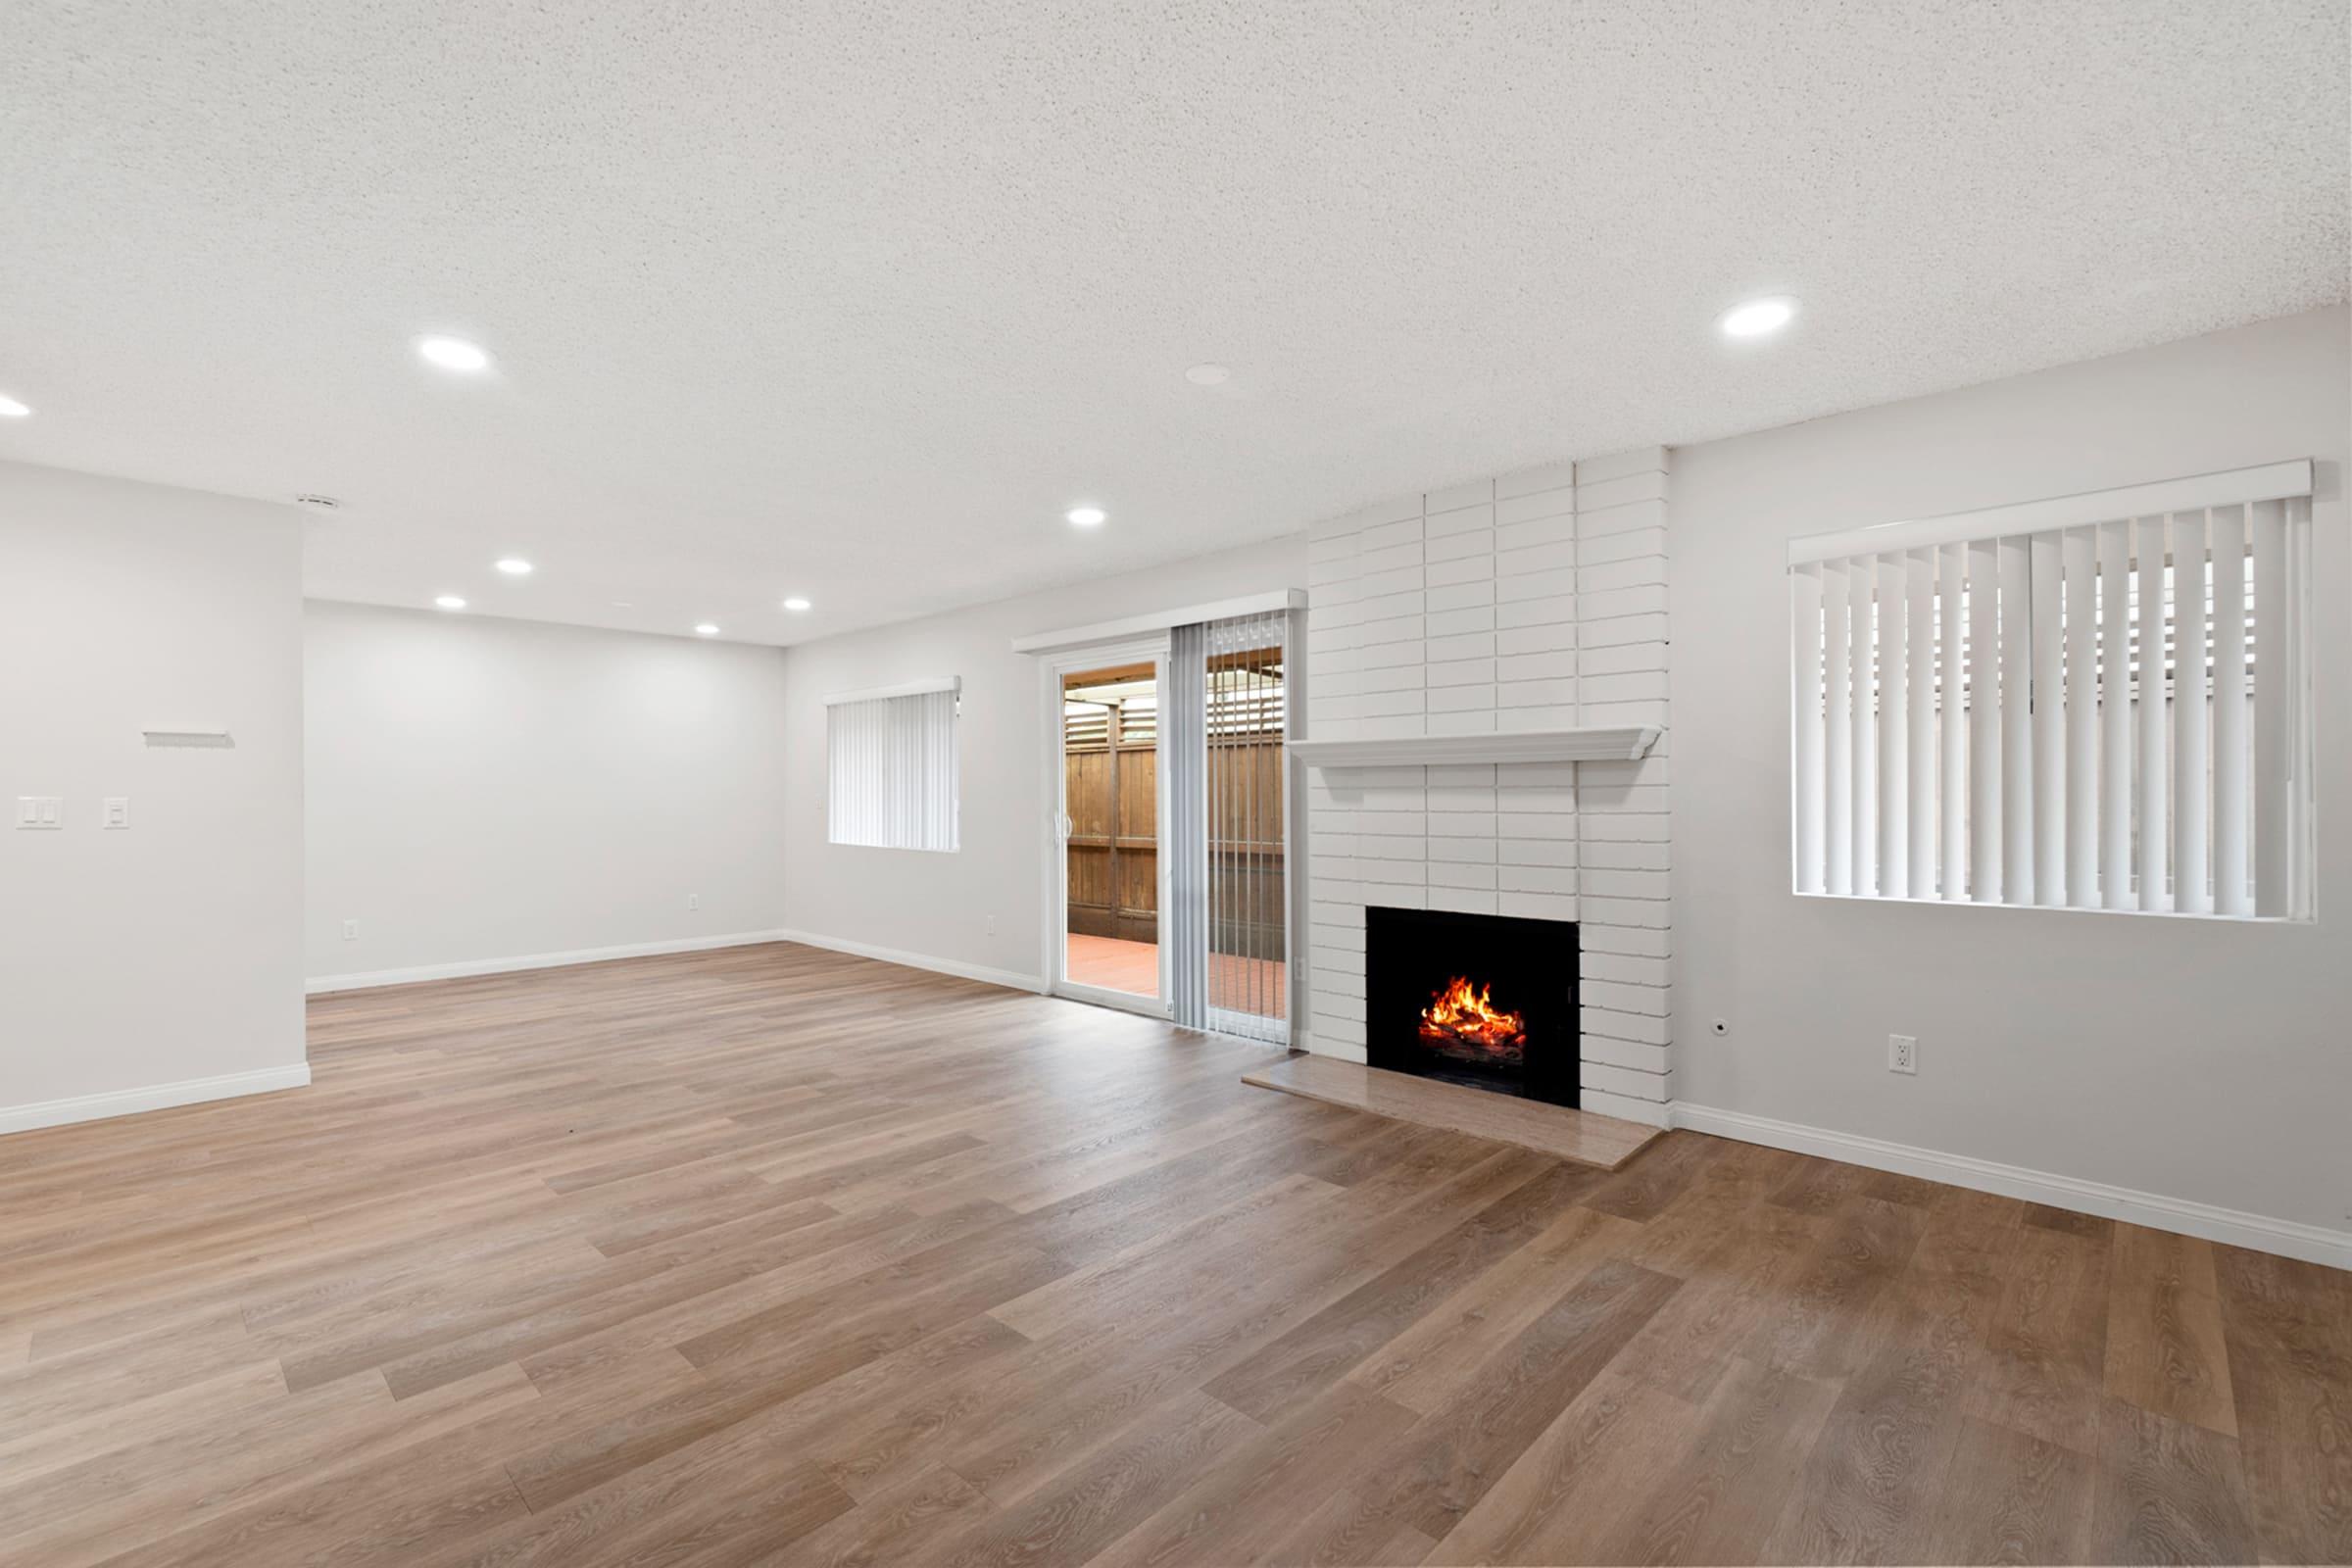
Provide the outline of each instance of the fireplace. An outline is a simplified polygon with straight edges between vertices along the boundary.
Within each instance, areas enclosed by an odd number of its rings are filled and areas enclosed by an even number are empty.
[[[1366,910],[1366,1050],[1370,1066],[1567,1106],[1579,1104],[1578,926],[1573,922],[1446,911],[1369,906]]]

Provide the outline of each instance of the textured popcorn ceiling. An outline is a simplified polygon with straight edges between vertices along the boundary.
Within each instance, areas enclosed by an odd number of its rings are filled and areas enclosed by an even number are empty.
[[[1276,535],[1377,496],[1644,442],[1689,442],[2116,351],[2343,299],[2347,249],[2347,35],[2343,0],[1526,4],[970,0],[716,3],[19,0],[0,8],[0,387],[39,412],[0,425],[0,456],[259,496],[326,491],[347,507],[308,526],[311,593],[413,606],[455,590],[485,612],[668,631],[710,617],[732,636],[781,642]],[[1797,328],[1765,347],[1726,347],[1711,318],[1765,291],[1803,299]],[[495,376],[461,380],[422,367],[409,341],[431,330],[476,337],[498,357]],[[1112,513],[1090,534],[1059,520],[1081,499]],[[510,552],[541,564],[522,583],[489,570]],[[1185,380],[1201,360],[1233,368],[1217,389]]]

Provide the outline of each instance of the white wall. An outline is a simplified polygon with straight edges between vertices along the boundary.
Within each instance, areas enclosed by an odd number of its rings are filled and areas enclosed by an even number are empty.
[[[1012,979],[1038,981],[1045,973],[1042,940],[1047,776],[1040,662],[1009,649],[1015,636],[1306,583],[1305,541],[1300,536],[796,647],[787,654],[787,850],[785,887],[789,926],[825,939],[905,954]],[[953,855],[835,846],[826,837],[825,695],[931,676],[962,676],[960,850]]]
[[[303,612],[308,808],[306,972],[315,979],[497,964],[501,960],[763,933],[782,925],[785,655],[778,649],[462,615],[314,602]],[[343,939],[344,920],[359,920],[359,940]]]
[[[300,956],[302,856],[300,529],[289,508],[37,467],[0,464],[0,1130],[306,1081]],[[155,726],[226,727],[233,749],[149,749],[139,732]],[[65,796],[66,827],[56,832],[15,830],[19,795]],[[130,828],[102,830],[98,803],[111,795],[129,798]]]
[[[1685,1102],[2067,1176],[2330,1230],[2352,1230],[2352,559],[2343,490],[2349,425],[2347,315],[2339,308],[2007,381],[1677,451],[1675,464],[1674,855],[1681,1097]],[[2321,460],[2321,495],[2314,504],[2320,923],[2304,926],[1796,898],[1789,891],[1786,539],[1797,535],[2303,456]],[[1886,1035],[1917,1034],[1922,1061],[1916,1078],[1886,1072]]]

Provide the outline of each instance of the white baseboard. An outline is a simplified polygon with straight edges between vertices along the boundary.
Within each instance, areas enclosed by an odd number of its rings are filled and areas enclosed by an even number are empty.
[[[0,1135],[308,1086],[312,1077],[306,1063],[194,1079],[0,1108]]]
[[[782,931],[760,931],[481,959],[373,971],[312,977],[305,981],[305,993],[317,995],[396,985],[559,967],[633,957],[696,952],[804,939]]]
[[[813,933],[788,929],[778,931],[761,940],[792,942],[908,967],[964,978],[1042,995],[1049,989],[1044,977]]]
[[[2339,1268],[2352,1269],[2352,1234],[2155,1194],[1678,1101],[1673,1106],[1673,1126],[2101,1216]]]

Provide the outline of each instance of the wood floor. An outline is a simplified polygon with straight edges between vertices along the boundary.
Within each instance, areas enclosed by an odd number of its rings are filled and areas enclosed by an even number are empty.
[[[340,996],[314,1002],[312,1089],[0,1139],[0,1560],[12,1564],[1042,1564],[1879,1561],[2343,1561],[2352,1555],[2352,1275],[1682,1132],[1611,1173],[1242,1085],[1266,1052],[1140,1019],[783,945]]]

